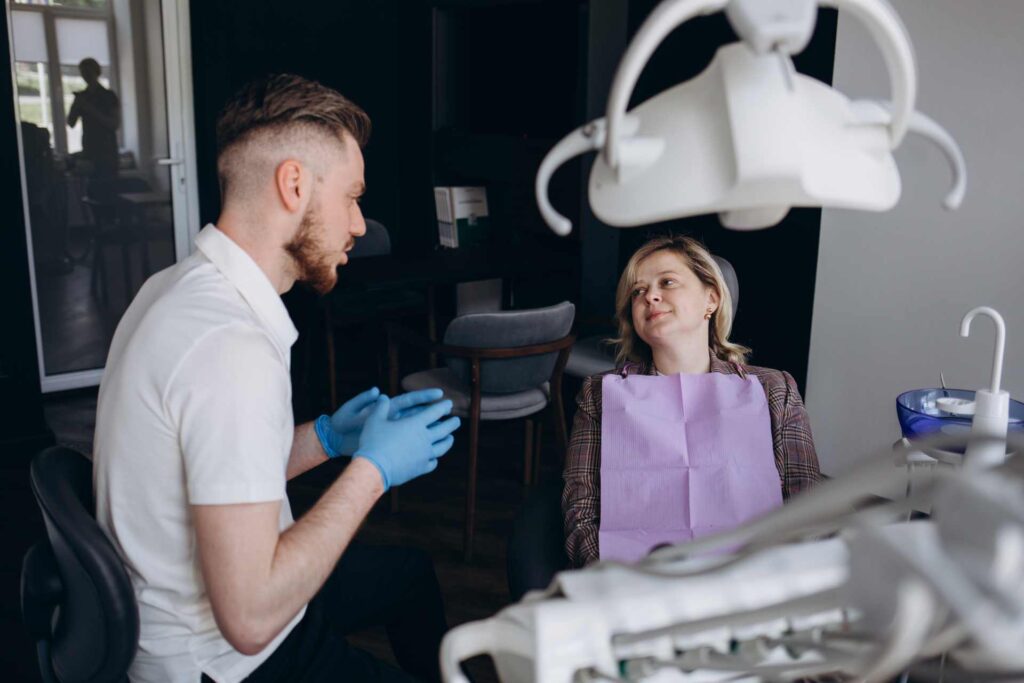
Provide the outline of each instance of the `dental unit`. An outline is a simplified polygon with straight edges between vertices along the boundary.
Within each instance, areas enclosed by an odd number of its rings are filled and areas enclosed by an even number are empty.
[[[910,492],[910,471],[892,468],[892,453],[879,454],[770,513],[727,532],[655,550],[634,564],[606,561],[558,574],[546,591],[536,591],[490,618],[456,627],[443,639],[441,661],[444,681],[466,683],[459,664],[472,657],[489,653],[503,682],[578,683],[586,681],[788,681],[828,674],[872,682],[917,673],[941,680],[947,659],[961,670],[1005,679],[1024,672],[1024,465],[1019,456],[1024,434],[1006,426],[1012,419],[1009,394],[999,387],[1006,327],[997,311],[980,306],[963,317],[960,333],[966,337],[975,316],[987,315],[997,326],[991,386],[980,391],[928,395],[929,417],[961,421],[959,431],[936,430],[896,444],[904,461],[910,451],[967,451],[963,468],[935,468]],[[915,110],[916,74],[911,44],[898,15],[882,0],[664,0],[641,27],[618,67],[605,116],[573,131],[550,151],[538,171],[535,188],[542,217],[557,235],[569,234],[572,224],[548,202],[547,186],[556,168],[578,154],[598,150],[589,178],[589,201],[596,216],[612,226],[625,227],[715,212],[725,227],[750,231],[779,223],[792,207],[821,206],[878,211],[890,210],[900,198],[900,176],[892,155],[909,131],[927,137],[942,149],[953,171],[953,185],[943,204],[951,210],[961,205],[967,183],[963,157],[955,141],[940,125]],[[818,4],[850,13],[865,24],[884,55],[892,86],[891,102],[852,101],[830,86],[795,72],[791,59],[811,38]],[[723,10],[742,41],[722,47],[704,72],[626,111],[630,94],[648,58],[673,29],[690,18]],[[931,509],[930,519],[907,522],[914,509]],[[938,670],[925,660],[942,655]]]
[[[540,165],[534,188],[541,216],[557,235],[569,235],[572,223],[553,208],[548,197],[548,184],[554,171],[573,156],[599,150],[589,177],[589,201],[595,216],[611,226],[626,227],[714,212],[726,228],[750,230],[776,225],[792,207],[831,207],[877,211],[889,210],[898,202],[902,183],[892,154],[910,131],[938,144],[952,167],[954,182],[943,203],[949,210],[959,207],[967,185],[964,158],[954,139],[938,123],[914,109],[917,78],[911,42],[897,14],[882,0],[691,0],[667,0],[657,7],[638,31],[618,67],[608,100],[606,116],[579,127],[554,146]],[[802,51],[813,34],[818,4],[851,13],[867,27],[884,55],[892,87],[891,101],[851,100],[831,86],[796,72],[791,56]],[[742,41],[721,47],[704,72],[651,98],[627,112],[629,98],[647,60],[670,31],[691,18],[723,10]]]

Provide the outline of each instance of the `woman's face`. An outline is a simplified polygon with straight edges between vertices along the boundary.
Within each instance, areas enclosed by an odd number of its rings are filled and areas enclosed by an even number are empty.
[[[708,322],[704,317],[709,308],[717,310],[718,298],[713,289],[705,286],[692,271],[682,257],[668,250],[662,250],[650,255],[639,264],[637,279],[632,286],[632,318],[634,327],[639,337],[651,347],[673,342],[694,334],[701,334],[706,340]]]

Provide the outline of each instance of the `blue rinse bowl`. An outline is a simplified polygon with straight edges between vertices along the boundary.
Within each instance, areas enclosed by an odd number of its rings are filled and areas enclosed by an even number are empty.
[[[953,435],[959,434],[968,435],[971,428],[972,416],[958,416],[940,409],[937,405],[937,399],[946,397],[974,401],[975,391],[953,389],[931,388],[914,390],[902,393],[897,398],[897,414],[903,436],[910,440],[937,432]],[[1008,432],[1024,432],[1024,403],[1010,399]],[[951,449],[962,453],[964,448]]]

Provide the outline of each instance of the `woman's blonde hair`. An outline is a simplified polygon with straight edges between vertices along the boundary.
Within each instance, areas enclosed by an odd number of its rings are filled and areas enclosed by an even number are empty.
[[[648,363],[652,361],[652,350],[637,334],[632,321],[632,293],[641,262],[656,252],[668,251],[678,255],[702,283],[717,293],[719,303],[710,320],[708,345],[712,354],[721,360],[738,363],[745,363],[751,349],[728,341],[731,332],[733,304],[731,295],[718,264],[707,249],[698,240],[685,236],[667,235],[652,239],[638,249],[629,260],[621,276],[616,293],[616,315],[618,326],[618,337],[612,341],[617,345],[616,361],[620,365],[627,361]]]

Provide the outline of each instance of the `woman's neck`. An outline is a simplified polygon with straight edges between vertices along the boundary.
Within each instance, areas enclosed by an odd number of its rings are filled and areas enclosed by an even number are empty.
[[[706,342],[699,339],[689,343],[677,343],[670,346],[660,346],[652,349],[653,362],[658,371],[663,374],[702,374],[711,371],[710,351]]]

